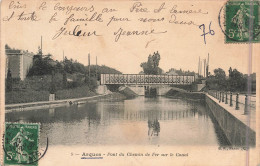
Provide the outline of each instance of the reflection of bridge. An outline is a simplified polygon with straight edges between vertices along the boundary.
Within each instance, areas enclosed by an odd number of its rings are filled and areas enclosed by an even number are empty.
[[[138,85],[174,85],[172,84],[181,85],[187,85],[192,84],[195,80],[195,76],[189,75],[178,76],[174,75],[154,75],[134,74],[101,74],[101,85],[116,84]]]

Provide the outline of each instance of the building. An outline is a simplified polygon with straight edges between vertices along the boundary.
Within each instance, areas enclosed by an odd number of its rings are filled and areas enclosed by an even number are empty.
[[[177,74],[176,70],[172,69],[171,68],[169,72],[166,72],[167,75],[171,75],[178,76],[178,72]]]
[[[22,80],[24,80],[30,68],[33,64],[33,53],[26,51],[19,50],[7,48],[5,49],[6,57],[6,68],[5,79],[7,76],[8,68],[11,72],[12,76],[12,78],[19,78]]]

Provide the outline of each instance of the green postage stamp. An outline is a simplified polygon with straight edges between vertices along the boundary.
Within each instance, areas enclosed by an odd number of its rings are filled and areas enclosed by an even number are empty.
[[[40,125],[38,124],[30,124],[10,123],[6,123],[5,127],[4,146],[4,153],[5,151],[4,159],[4,163],[7,165],[37,165],[38,163],[38,145],[39,135]]]
[[[260,41],[259,32],[260,34],[260,30],[259,13],[260,15],[259,2],[257,1],[228,1],[225,7],[225,12],[226,42],[229,43],[241,43],[254,42],[258,42]]]

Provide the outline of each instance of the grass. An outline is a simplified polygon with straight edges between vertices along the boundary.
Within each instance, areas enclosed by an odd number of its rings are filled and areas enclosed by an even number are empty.
[[[6,104],[25,103],[41,101],[48,101],[49,99],[49,91],[41,90],[42,91],[37,91],[30,89],[31,90],[26,89],[28,90],[20,90],[16,91],[8,92],[5,93],[5,102]],[[96,95],[96,93],[90,90],[89,89],[87,86],[76,87],[78,88],[69,89],[59,90],[56,92],[55,99],[56,100],[66,99],[75,98],[87,97]]]
[[[6,92],[5,95],[5,103],[7,104],[22,103],[26,103],[40,101],[48,101],[49,99],[49,92],[47,91],[40,91],[29,90],[25,91],[20,91]]]
[[[80,87],[79,87],[71,89],[58,90],[56,93],[55,99],[58,100],[65,99],[76,98],[87,97],[96,95],[96,93],[90,90],[89,89],[87,86],[82,86]]]

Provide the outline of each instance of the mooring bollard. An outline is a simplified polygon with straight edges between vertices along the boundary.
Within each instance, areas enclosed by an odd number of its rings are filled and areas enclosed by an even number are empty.
[[[226,91],[225,103],[226,104],[228,104],[227,93]]]
[[[239,100],[238,102],[239,98],[239,93],[237,93],[236,98],[236,105],[235,109],[238,110],[239,110]]]
[[[245,101],[244,114],[247,115],[249,113],[248,108],[248,95],[246,93],[245,97]]]
[[[230,95],[230,105],[232,108],[233,104],[232,97],[232,92]]]
[[[222,92],[222,102],[224,102],[224,92]]]

